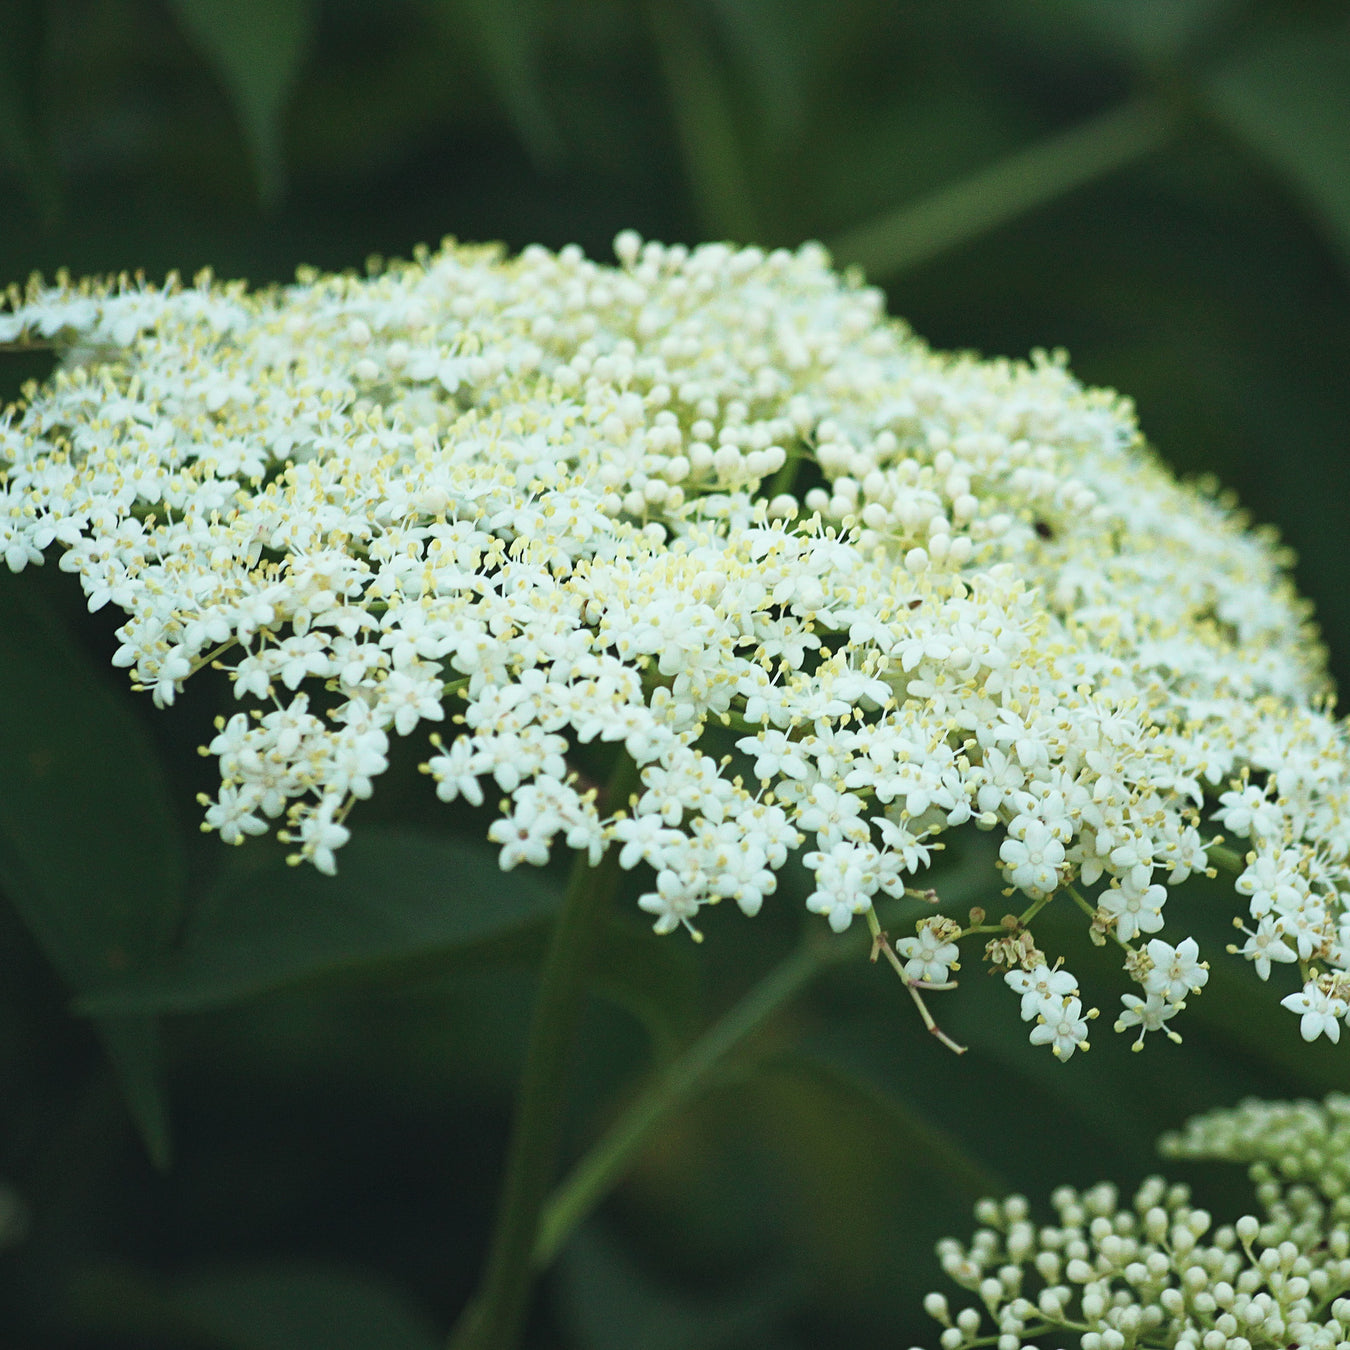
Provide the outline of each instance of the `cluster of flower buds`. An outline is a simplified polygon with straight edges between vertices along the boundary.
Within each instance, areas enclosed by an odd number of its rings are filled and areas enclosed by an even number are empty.
[[[1038,1227],[1024,1197],[981,1201],[975,1210],[980,1227],[968,1245],[945,1239],[938,1249],[945,1273],[979,1300],[954,1315],[944,1294],[930,1293],[924,1307],[942,1325],[941,1350],[980,1344],[1010,1350],[1035,1342],[1059,1345],[1069,1335],[1085,1350],[1122,1350],[1137,1345],[1195,1350],[1258,1350],[1262,1347],[1340,1347],[1350,1342],[1350,1096],[1332,1096],[1323,1103],[1248,1103],[1193,1119],[1181,1133],[1163,1138],[1162,1151],[1172,1157],[1249,1162],[1260,1211],[1216,1227],[1210,1214],[1191,1205],[1188,1188],[1153,1177],[1143,1183],[1129,1206],[1121,1206],[1115,1186],[1103,1183],[1081,1193],[1065,1186],[1054,1193],[1055,1223]]]

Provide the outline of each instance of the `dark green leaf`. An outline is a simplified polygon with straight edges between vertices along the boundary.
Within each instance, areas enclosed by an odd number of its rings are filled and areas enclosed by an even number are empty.
[[[751,1287],[729,1295],[697,1298],[665,1285],[636,1263],[626,1245],[609,1238],[596,1224],[579,1231],[559,1264],[562,1310],[578,1345],[590,1350],[712,1350],[769,1342],[768,1330],[790,1310],[793,1291],[785,1280],[761,1280]]]
[[[758,238],[757,213],[747,182],[747,171],[729,91],[727,76],[684,6],[665,0],[655,0],[648,9],[686,171],[703,230],[709,237],[748,242]]]
[[[562,146],[557,127],[544,99],[541,84],[541,49],[545,16],[539,0],[436,0],[432,13],[439,21],[467,29],[472,37],[474,53],[482,61],[495,92],[535,162],[542,167],[555,167],[561,156]]]
[[[96,1026],[116,1076],[126,1106],[136,1124],[152,1162],[161,1170],[168,1169],[171,1153],[171,1137],[163,1075],[163,1059],[158,1021],[153,1015],[99,1016]]]
[[[48,8],[34,0],[0,0],[0,30],[5,36],[0,45],[0,164],[16,168],[23,178],[33,205],[50,221],[56,210],[56,195],[50,167],[39,141],[38,88]]]
[[[1063,60],[1084,60],[1084,45],[1125,57],[1145,68],[1168,68],[1184,58],[1187,50],[1207,40],[1240,6],[1240,0],[1171,0],[1165,5],[1140,4],[1133,0],[1033,0],[1016,18],[1029,39],[1047,44]]]
[[[187,1011],[223,1005],[317,977],[403,970],[409,962],[435,962],[481,954],[484,948],[517,935],[546,916],[558,897],[549,879],[526,868],[506,875],[498,869],[495,850],[479,842],[373,828],[358,831],[339,856],[339,874],[329,878],[307,867],[289,867],[274,857],[263,869],[229,877],[204,906],[183,947],[154,970],[104,988],[81,1002],[81,1009],[97,1013]]]
[[[319,1269],[261,1269],[197,1276],[183,1281],[171,1300],[186,1322],[230,1350],[438,1350],[442,1342],[423,1313],[410,1307],[405,1297],[382,1282],[363,1275]]]
[[[0,646],[0,783],[0,881],[55,965],[68,981],[81,989],[143,965],[164,947],[176,929],[185,867],[182,844],[156,755],[131,709],[48,614],[26,593],[23,578],[0,575],[0,632],[14,636]]]
[[[77,1273],[70,1290],[67,1309],[83,1333],[122,1344],[160,1347],[209,1346],[217,1350],[431,1350],[442,1343],[427,1315],[401,1291],[381,1279],[352,1270],[310,1264],[262,1265],[199,1272],[170,1280],[156,1279],[131,1266],[102,1264]]]
[[[805,116],[806,72],[821,38],[820,24],[825,15],[818,7],[791,3],[786,0],[716,0],[713,8],[731,49],[746,73],[760,123],[773,138],[780,140],[799,132]]]
[[[274,203],[282,193],[284,168],[281,144],[282,117],[308,43],[313,21],[314,0],[171,0],[182,25],[217,72],[230,97],[248,143],[258,177],[260,198],[266,204]]]
[[[1228,61],[1209,81],[1209,102],[1216,115],[1252,149],[1268,161],[1300,194],[1350,264],[1350,27],[1343,25],[1324,32],[1301,27],[1272,40],[1267,36]]]
[[[53,616],[30,598],[22,578],[0,576],[0,632],[16,637],[0,646],[0,784],[0,884],[60,975],[79,992],[151,966],[172,938],[178,924],[184,873],[183,848],[158,762],[134,714],[60,628]],[[157,1037],[152,1023],[119,1017],[100,1026],[129,1105],[156,1160],[167,1157],[167,1133],[158,1086]]]
[[[592,961],[591,985],[596,993],[632,1013],[650,1037],[658,1058],[672,1057],[689,1038],[697,1012],[698,965],[688,944],[672,943],[654,934],[648,924],[635,921],[626,915],[611,915],[599,933]]]
[[[825,1051],[814,1047],[784,1060],[784,1066],[805,1081],[815,1085],[835,1099],[835,1109],[849,1113],[864,1112],[885,1123],[888,1138],[903,1155],[909,1168],[926,1175],[943,1177],[950,1186],[965,1193],[970,1199],[1002,1193],[1007,1187],[998,1173],[967,1150],[961,1140],[940,1125],[941,1116],[932,1117],[918,1110],[905,1097],[884,1087],[850,1065],[837,1062]]]

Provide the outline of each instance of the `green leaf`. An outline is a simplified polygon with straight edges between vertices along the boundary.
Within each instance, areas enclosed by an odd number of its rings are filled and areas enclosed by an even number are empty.
[[[1035,211],[1160,149],[1177,129],[1177,117],[1166,107],[1137,99],[1123,103],[1011,153],[879,218],[854,226],[828,245],[840,264],[861,266],[873,281],[889,279]]]
[[[50,225],[59,214],[59,194],[50,159],[40,133],[41,74],[44,68],[43,54],[50,17],[48,7],[33,0],[0,0],[0,30],[6,37],[0,44],[0,165],[8,163],[22,175],[33,208]]]
[[[540,76],[540,50],[546,16],[538,0],[436,0],[431,15],[445,24],[469,30],[475,53],[481,60],[495,92],[538,168],[556,168],[564,151],[556,123],[543,97]]]
[[[900,1150],[910,1171],[942,1177],[954,1189],[964,1192],[969,1199],[1002,1193],[1008,1188],[999,1173],[968,1151],[962,1142],[939,1123],[942,1115],[919,1112],[904,1096],[881,1085],[875,1078],[836,1057],[814,1042],[806,1050],[783,1058],[781,1066],[832,1097],[841,1112],[866,1113],[885,1125],[887,1138]]]
[[[590,981],[593,992],[630,1012],[649,1035],[658,1061],[671,1059],[690,1037],[698,1011],[698,965],[688,944],[671,943],[653,933],[649,925],[622,914],[610,914],[597,934]]]
[[[1208,102],[1214,114],[1251,149],[1273,166],[1303,198],[1346,262],[1350,264],[1350,25],[1324,30],[1301,28],[1254,43],[1223,65],[1208,83]]]
[[[658,1280],[633,1259],[630,1243],[616,1241],[594,1224],[578,1233],[559,1265],[560,1305],[575,1342],[589,1350],[730,1350],[733,1346],[772,1343],[768,1331],[790,1311],[797,1290],[782,1276],[757,1279],[748,1289],[714,1297],[694,1298]]]
[[[703,231],[707,237],[749,242],[758,238],[757,209],[747,183],[747,170],[726,75],[685,7],[666,0],[652,0],[647,9],[687,176]]]
[[[158,1019],[152,1016],[129,1015],[125,1016],[104,1016],[97,1019],[96,1028],[114,1071],[124,1101],[137,1127],[152,1163],[161,1170],[167,1170],[171,1159],[171,1135],[163,1070],[163,1057]]]
[[[828,12],[788,0],[715,0],[711,8],[726,37],[728,46],[742,68],[752,95],[759,124],[777,144],[799,133],[805,118],[808,68],[822,38]]]
[[[182,948],[153,969],[101,989],[78,1004],[86,1012],[182,1012],[222,1006],[314,978],[404,970],[409,963],[437,963],[477,955],[538,925],[557,904],[557,889],[544,875],[525,869],[505,875],[497,865],[496,852],[484,843],[373,828],[358,831],[340,855],[338,875],[329,878],[307,867],[288,867],[275,854],[261,870],[232,874],[204,904]]]
[[[271,206],[279,199],[285,181],[281,140],[281,119],[309,41],[314,15],[314,0],[171,0],[180,22],[203,55],[215,68],[235,108],[253,160],[262,204]]]
[[[0,884],[62,978],[80,992],[151,966],[170,943],[178,925],[185,867],[182,843],[159,763],[137,719],[45,608],[35,602],[25,581],[6,574],[0,578],[0,632],[22,636],[0,646],[0,785]],[[157,1163],[168,1158],[167,1126],[158,1081],[157,1036],[152,1022],[118,1017],[99,1025],[129,1106]]]
[[[1241,0],[1170,0],[1164,5],[1141,4],[1134,0],[1033,0],[1022,6],[1017,21],[1026,42],[1047,48],[1062,62],[1083,62],[1101,53],[1128,59],[1148,70],[1169,70],[1185,59],[1187,53],[1208,40],[1241,8]]]
[[[245,1270],[193,1277],[183,1281],[171,1300],[185,1322],[232,1350],[439,1350],[442,1342],[423,1313],[410,1307],[405,1297],[381,1281],[353,1273],[303,1268],[287,1270]]]
[[[428,1316],[402,1291],[382,1279],[357,1271],[314,1264],[277,1264],[201,1271],[170,1280],[157,1279],[130,1265],[102,1264],[77,1272],[70,1285],[66,1309],[83,1335],[124,1344],[151,1346],[211,1345],[219,1350],[432,1350],[442,1344]]]

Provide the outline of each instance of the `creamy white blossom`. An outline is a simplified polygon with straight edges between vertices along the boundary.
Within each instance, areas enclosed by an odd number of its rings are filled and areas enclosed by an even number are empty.
[[[1042,904],[1082,904],[1096,939],[1115,942],[1140,993],[1127,995],[1117,1026],[1161,1031],[1208,973],[1168,889],[1209,868],[1216,824],[1247,844],[1235,882],[1252,925],[1241,951],[1267,979],[1274,964],[1297,964],[1303,990],[1284,998],[1308,1034],[1338,1035],[1350,977],[1350,762],[1306,606],[1291,589],[1286,554],[1223,500],[1175,482],[1142,442],[1125,399],[1078,385],[1057,357],[1020,363],[935,354],[884,312],[881,293],[831,271],[825,252],[665,246],[624,233],[614,268],[562,251],[447,246],[365,278],[303,272],[294,285],[251,293],[242,284],[32,283],[0,315],[0,342],[51,341],[63,355],[55,376],[0,416],[0,551],[15,572],[55,555],[82,583],[90,608],[122,611],[115,662],[163,706],[206,664],[226,669],[240,710],[222,717],[209,748],[222,777],[203,824],[231,843],[278,828],[302,859],[331,872],[397,737],[429,736],[425,768],[444,802],[506,800],[490,831],[503,868],[544,863],[560,847],[651,870],[640,904],[660,931],[696,930],[700,908],[726,898],[756,914],[793,854],[815,874],[806,905],[840,931],[882,901],[917,904],[915,932],[886,948],[912,988],[946,985],[965,943],[979,942],[1019,995],[1032,1040],[1069,1059],[1096,1011],[1030,935]],[[913,887],[947,830],[969,823],[998,832],[1001,878],[1031,903],[999,924],[940,919]],[[641,771],[634,799],[610,802],[578,777],[573,751],[596,741],[622,749]]]

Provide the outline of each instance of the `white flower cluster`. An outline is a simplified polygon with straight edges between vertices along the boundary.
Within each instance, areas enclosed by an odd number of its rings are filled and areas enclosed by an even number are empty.
[[[1305,984],[1291,999],[1307,1034],[1336,1034],[1349,1009],[1350,923],[1340,897],[1350,875],[1350,754],[1329,707],[1319,647],[1278,548],[1221,501],[1175,482],[1142,443],[1124,400],[1079,386],[1056,358],[1024,364],[935,354],[884,313],[881,293],[830,272],[825,252],[666,246],[622,233],[615,268],[563,251],[447,246],[366,277],[303,272],[295,285],[251,294],[242,284],[32,283],[0,313],[0,343],[51,342],[64,356],[54,377],[0,417],[0,552],[17,572],[56,546],[95,609],[111,603],[126,614],[115,659],[162,706],[204,665],[228,669],[239,706],[209,746],[222,775],[204,820],[229,843],[280,826],[300,857],[329,873],[395,737],[438,725],[426,766],[443,801],[506,797],[491,833],[504,867],[545,862],[554,844],[652,869],[641,905],[667,933],[725,897],[753,915],[795,851],[816,877],[807,905],[837,930],[910,889],[944,829],[969,822],[1000,832],[1003,877],[1031,906],[1000,924],[920,924],[896,955],[913,989],[946,985],[962,941],[977,935],[1020,997],[1033,1037],[1066,1058],[1087,1039],[1078,985],[1033,943],[1026,925],[1051,896],[1086,909],[1096,937],[1117,941],[1137,985],[1116,1025],[1161,1030],[1207,975],[1193,941],[1160,938],[1170,887],[1209,867],[1206,810],[1252,848],[1237,888],[1251,900],[1246,954],[1265,978],[1273,962],[1298,962]],[[642,773],[634,801],[605,804],[577,778],[568,756],[592,740],[621,745]]]
[[[1265,1346],[1339,1350],[1350,1345],[1350,1096],[1332,1096],[1324,1104],[1251,1102],[1193,1119],[1181,1133],[1161,1140],[1162,1151],[1176,1157],[1248,1161],[1261,1212],[1215,1228],[1210,1213],[1191,1206],[1188,1188],[1153,1176],[1143,1183],[1129,1208],[1120,1208],[1116,1187],[1105,1182],[1081,1193],[1064,1186],[1051,1197],[1058,1218],[1052,1226],[1033,1224],[1025,1197],[981,1201],[975,1210],[980,1227],[968,1246],[945,1239],[938,1252],[947,1276],[980,1300],[953,1316],[946,1297],[936,1292],[926,1298],[925,1309],[942,1324],[941,1350],[992,1344],[999,1350],[1016,1350],[1035,1339],[1051,1345],[1074,1339],[1083,1350],[1122,1350],[1137,1345],[1204,1350],[1253,1350]]]

